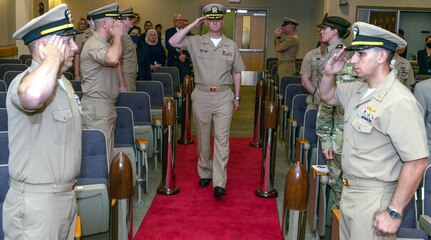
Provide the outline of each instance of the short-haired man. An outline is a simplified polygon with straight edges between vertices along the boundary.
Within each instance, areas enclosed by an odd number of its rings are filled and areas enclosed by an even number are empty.
[[[278,53],[278,75],[281,79],[281,77],[287,75],[293,76],[296,72],[296,67],[295,63],[296,59],[296,55],[299,49],[300,41],[299,43],[299,38],[296,33],[296,27],[299,23],[293,19],[285,17],[281,26],[275,30],[275,34],[276,38],[274,43],[275,49]]]
[[[198,18],[187,27],[177,32],[169,41],[174,48],[183,48],[189,50],[194,63],[195,81],[195,87],[191,96],[193,104],[192,107],[194,115],[196,132],[198,143],[198,173],[200,177],[199,186],[206,187],[210,185],[211,180],[213,181],[214,193],[214,197],[220,197],[225,195],[225,187],[227,179],[226,168],[229,156],[229,142],[230,128],[233,112],[239,108],[240,102],[241,71],[245,70],[245,66],[235,42],[225,37],[221,32],[223,25],[223,17],[226,11],[224,6],[220,4],[214,3],[205,6],[201,11],[205,16]],[[201,24],[203,21],[208,27],[209,32],[201,36],[195,35],[191,36],[187,36],[191,29]],[[212,120],[214,123],[214,132],[215,136],[213,157],[211,151],[210,141]],[[231,88],[232,82],[235,89],[233,94]]]
[[[322,101],[332,105],[341,105],[345,108],[342,165],[344,186],[340,206],[340,239],[378,239],[381,235],[395,240],[395,235],[401,224],[403,213],[421,181],[424,170],[428,164],[428,148],[422,111],[421,107],[410,91],[397,80],[395,72],[390,67],[390,62],[396,49],[406,45],[405,40],[386,30],[367,23],[357,22],[352,27],[354,35],[352,45],[336,54],[327,63],[322,80],[319,86]],[[335,84],[335,74],[343,68],[346,61],[346,51],[354,51],[351,61],[354,70],[363,81]]]
[[[122,50],[123,50],[121,62],[119,65],[119,72],[118,72],[120,79],[120,86],[124,84],[124,88],[119,91],[136,91],[137,67],[137,57],[136,46],[128,32],[133,26],[133,22],[132,21],[135,17],[133,10],[134,9],[130,7],[120,11],[120,13],[125,32],[122,37]]]
[[[86,42],[81,53],[81,71],[83,75],[82,86],[84,95],[82,101],[83,123],[83,127],[87,129],[100,129],[105,135],[107,139],[108,154],[108,158],[111,162],[113,156],[114,140],[114,134],[116,115],[115,103],[120,91],[120,84],[117,67],[121,60],[122,54],[122,48],[121,39],[124,32],[123,26],[118,9],[118,4],[114,3],[95,10],[89,13],[94,22],[96,28],[92,37]]]
[[[74,29],[71,15],[66,4],[60,4],[41,16],[32,20],[14,33],[13,38],[22,39],[29,48],[32,56],[32,63],[30,67],[14,79],[9,86],[6,103],[9,127],[9,146],[10,150],[9,161],[10,186],[3,207],[3,228],[6,240],[25,239],[73,239],[74,231],[74,221],[77,210],[75,194],[73,190],[75,179],[79,174],[81,161],[81,115],[79,109],[79,102],[70,83],[62,74],[73,65],[74,52],[78,49],[72,37],[79,32]]]

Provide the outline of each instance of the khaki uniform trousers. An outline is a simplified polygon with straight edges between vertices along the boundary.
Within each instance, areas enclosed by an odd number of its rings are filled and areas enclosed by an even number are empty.
[[[123,72],[125,84],[126,85],[127,91],[131,92],[135,92],[136,90],[136,74],[127,73]]]
[[[82,108],[83,118],[83,129],[98,129],[102,131],[105,135],[107,144],[107,156],[110,164],[112,160],[114,151],[114,134],[116,119],[116,112],[115,103],[113,100],[101,99],[92,98],[87,96],[84,96],[81,104]]]
[[[71,190],[64,192],[34,192],[17,190],[12,185],[7,194],[3,207],[3,227],[5,235],[5,240],[14,240],[19,239],[24,240],[35,239],[66,239],[70,240],[74,239],[75,223],[75,219],[77,211],[75,192]]]
[[[225,188],[227,179],[226,166],[228,162],[229,154],[229,144],[230,128],[233,112],[233,100],[234,96],[230,88],[221,92],[212,92],[199,90],[197,86],[191,95],[195,127],[198,143],[198,173],[201,178],[212,178],[213,186],[219,186]],[[214,126],[214,152],[211,160],[211,143],[210,139],[211,135],[211,124],[213,120]]]
[[[369,240],[386,239],[396,239],[396,235],[389,237],[378,237],[375,233],[372,224],[376,212],[385,211],[391,199],[396,187],[396,183],[390,183],[367,179],[356,179],[343,176],[344,179],[348,179],[348,186],[344,185],[341,198],[340,207],[340,219],[339,223],[340,237],[341,240],[361,240],[365,239]]]
[[[278,74],[279,78],[286,75],[293,76],[295,75],[296,71],[296,67],[294,62],[278,62]]]

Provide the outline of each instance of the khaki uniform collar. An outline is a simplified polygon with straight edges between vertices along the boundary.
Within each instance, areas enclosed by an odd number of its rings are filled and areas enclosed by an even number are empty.
[[[381,102],[387,94],[389,90],[396,80],[398,81],[396,77],[396,71],[392,70],[387,76],[380,84],[373,93],[368,96],[360,102],[368,101],[366,100],[372,98],[373,98]],[[358,89],[357,94],[359,94],[363,93],[367,91],[368,86],[369,85],[365,84],[363,86]]]
[[[213,44],[213,43],[210,38],[209,34],[208,33],[203,35],[203,42],[201,43],[206,44]],[[224,34],[222,34],[221,40],[219,44],[218,43],[217,47],[224,45],[225,46],[229,46],[229,43],[228,45],[227,40]]]
[[[343,40],[342,39],[338,39],[338,40],[334,42],[327,47],[327,53],[331,52],[333,50],[340,44],[344,46]]]

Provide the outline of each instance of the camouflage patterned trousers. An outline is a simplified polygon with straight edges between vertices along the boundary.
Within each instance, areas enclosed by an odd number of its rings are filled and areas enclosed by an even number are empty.
[[[339,208],[339,204],[340,202],[343,185],[342,178],[341,156],[342,155],[336,154],[334,153],[334,159],[330,160],[327,160],[327,164],[329,171],[329,177],[328,175],[329,184],[334,194],[334,203],[333,208]]]

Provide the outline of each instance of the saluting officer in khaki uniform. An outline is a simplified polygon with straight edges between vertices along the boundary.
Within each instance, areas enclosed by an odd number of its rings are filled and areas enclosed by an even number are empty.
[[[95,10],[89,13],[96,27],[92,37],[85,43],[81,53],[81,70],[83,77],[82,83],[83,97],[82,103],[83,121],[83,127],[87,129],[95,128],[101,130],[107,138],[108,158],[111,162],[113,156],[114,140],[114,134],[116,115],[115,103],[120,91],[120,83],[118,75],[117,68],[122,56],[122,49],[121,38],[124,32],[123,25],[118,18],[120,17],[118,9],[118,4],[114,3]]]
[[[335,83],[335,74],[341,70],[346,63],[346,48],[334,55],[327,63],[322,80],[319,87],[322,100],[331,105],[341,105],[345,108],[342,165],[344,186],[340,204],[340,239],[380,239],[384,236],[390,239],[396,239],[396,233],[400,226],[405,208],[410,201],[420,183],[424,170],[428,164],[428,148],[423,116],[421,107],[412,94],[397,78],[395,71],[390,69],[390,61],[397,47],[406,47],[406,42],[397,35],[376,26],[361,22],[357,22],[352,27],[354,35],[352,44],[347,50],[355,51],[350,61],[359,78],[365,80],[352,83]]]
[[[10,150],[9,161],[10,187],[3,206],[3,228],[6,240],[27,239],[73,239],[75,225],[74,220],[77,212],[76,199],[73,189],[75,178],[79,175],[81,160],[81,116],[72,86],[62,73],[72,66],[74,54],[77,48],[72,36],[80,32],[73,28],[72,17],[66,4],[61,4],[42,15],[32,20],[12,35],[16,39],[22,39],[29,48],[32,55],[32,65],[12,81],[8,90],[6,104],[9,126],[9,146]]]
[[[281,27],[276,29],[275,32],[276,37],[275,42],[275,49],[278,53],[278,75],[281,79],[282,76],[289,75],[293,76],[296,72],[296,68],[295,63],[296,59],[296,55],[299,49],[299,38],[296,34],[296,27],[298,24],[298,22],[290,18],[285,17],[283,23]]]
[[[135,17],[133,10],[131,7],[120,11],[121,18],[124,26],[125,33],[122,38],[122,44],[123,52],[120,66],[119,71],[120,81],[123,81],[126,87],[120,91],[136,91],[137,66],[137,59],[136,46],[133,41],[131,37],[127,34],[129,30],[134,26],[132,21]]]
[[[201,11],[205,16],[196,19],[193,23],[177,32],[168,42],[174,47],[186,49],[190,52],[194,66],[195,80],[195,88],[191,96],[193,104],[194,120],[198,142],[198,172],[200,177],[199,186],[204,187],[209,186],[212,178],[214,189],[214,196],[219,197],[225,195],[225,187],[227,179],[226,168],[229,156],[229,141],[230,127],[233,111],[238,109],[240,105],[240,97],[241,71],[245,70],[245,66],[243,62],[235,42],[225,37],[221,32],[223,25],[223,17],[225,13],[225,6],[214,3],[205,6]],[[208,27],[209,32],[202,36],[185,36],[194,28],[201,24],[204,21]],[[214,122],[214,132],[215,136],[214,145],[214,153],[211,158],[210,134],[211,136],[211,125],[212,119]],[[231,90],[232,82],[234,85],[234,94]]]
[[[82,48],[85,43],[93,34],[93,30],[94,24],[91,20],[89,15],[87,15],[87,20],[86,20],[90,26],[83,32],[82,33],[75,36],[75,42],[78,47],[78,49],[75,53],[74,60],[74,79],[77,80],[81,80],[82,78],[80,68],[80,56]]]

